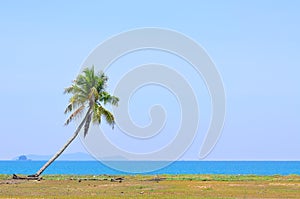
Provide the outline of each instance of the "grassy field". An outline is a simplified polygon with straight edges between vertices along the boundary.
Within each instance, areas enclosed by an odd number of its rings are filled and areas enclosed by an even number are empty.
[[[106,175],[96,176],[49,175],[45,175],[41,181],[25,180],[12,180],[10,175],[0,175],[0,198],[300,198],[300,176],[296,175],[282,176],[277,175],[275,176],[235,175],[170,175],[148,176],[141,175],[111,176]],[[121,176],[121,180],[117,179]]]

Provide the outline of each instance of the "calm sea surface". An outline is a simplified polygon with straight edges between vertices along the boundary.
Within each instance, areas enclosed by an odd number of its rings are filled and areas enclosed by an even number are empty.
[[[296,174],[300,175],[300,161],[176,161],[168,166],[159,170],[144,174],[245,174],[268,175],[272,175],[279,174],[283,175]],[[93,175],[102,174],[126,174],[126,173],[110,168],[100,162],[94,161],[55,161],[43,174],[89,174]],[[44,161],[0,161],[0,174],[33,174],[46,162]],[[156,162],[147,161],[141,162],[122,161],[113,163],[118,164],[124,164],[129,167],[134,167],[138,165],[139,167],[151,164],[155,164]]]

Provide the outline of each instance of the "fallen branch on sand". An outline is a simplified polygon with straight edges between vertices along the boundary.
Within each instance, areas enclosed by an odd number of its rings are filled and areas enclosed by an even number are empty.
[[[18,176],[15,174],[14,173],[12,179],[19,180],[41,180],[42,178],[38,176],[34,175],[22,176]]]

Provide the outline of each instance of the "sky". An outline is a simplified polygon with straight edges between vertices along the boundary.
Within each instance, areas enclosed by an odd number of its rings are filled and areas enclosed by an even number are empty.
[[[114,35],[130,30],[147,27],[156,27],[174,30],[191,38],[204,48],[215,64],[222,78],[226,95],[226,115],[224,127],[220,138],[211,153],[207,156],[205,160],[300,160],[300,88],[300,63],[299,59],[300,45],[300,17],[298,1],[209,1],[184,1],[180,2],[155,0],[146,2],[136,1],[50,1],[46,2],[36,1],[13,1],[0,2],[0,67],[1,71],[0,86],[1,101],[0,160],[7,160],[23,154],[54,154],[73,133],[76,125],[64,126],[66,116],[62,113],[68,102],[68,96],[63,95],[63,91],[78,74],[85,59],[99,44]],[[181,159],[196,159],[205,135],[205,130],[209,124],[210,112],[209,95],[201,78],[195,76],[194,71],[183,66],[185,63],[167,53],[148,50],[124,56],[107,71],[110,78],[108,89],[113,92],[114,85],[123,72],[138,64],[153,62],[168,64],[186,76],[195,91],[201,113],[199,131],[190,147]],[[146,152],[161,147],[168,142],[168,133],[175,131],[180,119],[176,99],[165,88],[149,86],[136,93],[129,105],[131,118],[139,125],[146,125],[149,121],[147,111],[152,104],[161,104],[168,113],[165,132],[161,137],[162,143],[139,149]],[[131,143],[117,137],[121,132],[118,126],[110,139],[115,139],[115,143],[129,150],[134,150]],[[64,153],[83,152],[87,151],[78,138]],[[126,65],[125,68],[120,69],[120,65]]]

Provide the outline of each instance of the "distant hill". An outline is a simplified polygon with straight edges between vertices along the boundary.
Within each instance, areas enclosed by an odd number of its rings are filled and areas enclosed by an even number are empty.
[[[95,159],[90,154],[81,152],[79,152],[75,153],[63,154],[56,160],[65,161],[95,161]],[[49,160],[52,156],[53,155],[43,155],[29,154],[27,155],[22,155],[22,157],[25,156],[27,160],[38,161],[45,161]],[[100,159],[106,161],[115,160],[126,160],[126,158],[118,156],[113,156],[111,157],[105,157]],[[13,158],[13,160],[20,160],[21,155],[17,157]]]
[[[56,160],[69,161],[91,161],[95,160],[92,156],[86,153],[80,152],[78,152],[76,153],[63,154]],[[48,160],[53,156],[51,155],[43,155],[30,154],[26,155],[27,159],[28,159],[35,161],[44,160]],[[13,158],[13,160],[18,160],[20,156]]]

